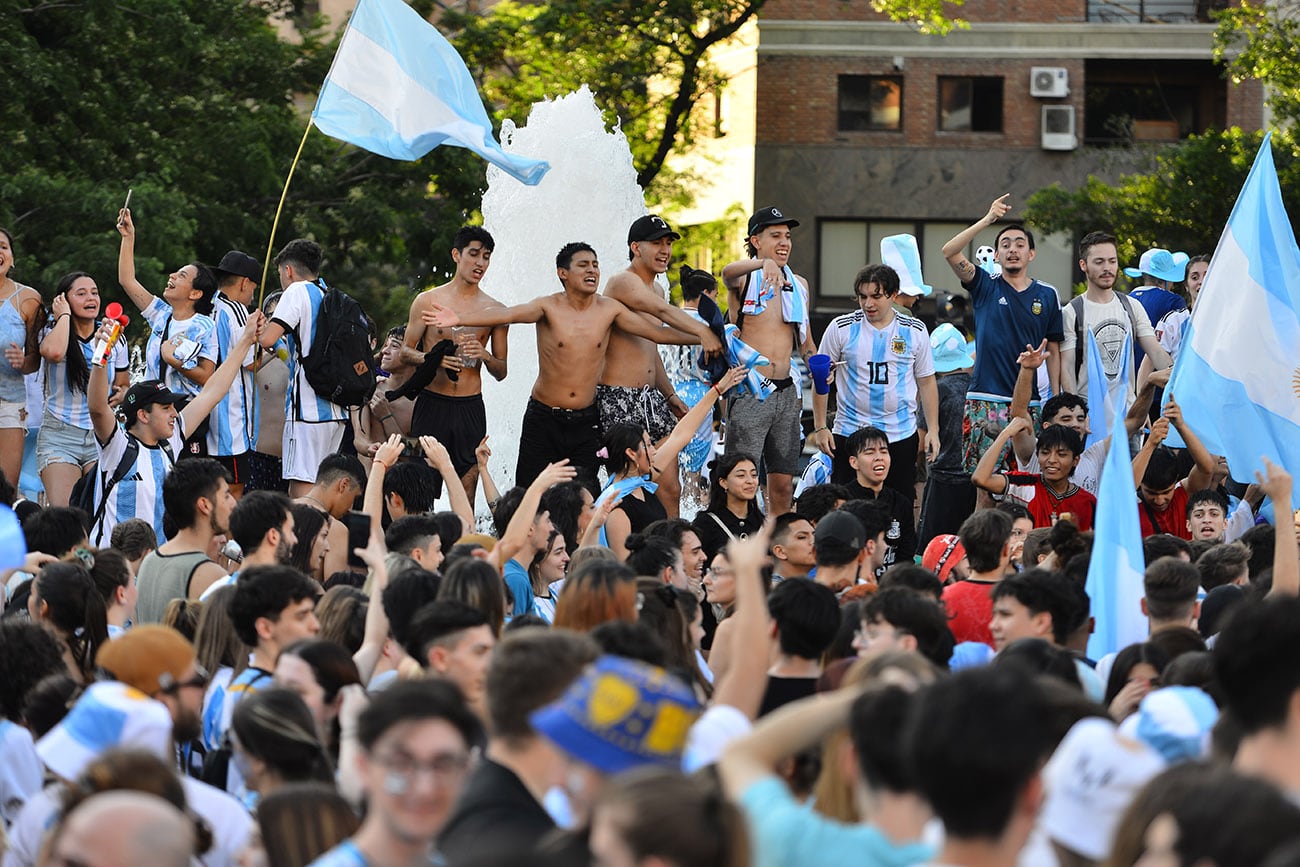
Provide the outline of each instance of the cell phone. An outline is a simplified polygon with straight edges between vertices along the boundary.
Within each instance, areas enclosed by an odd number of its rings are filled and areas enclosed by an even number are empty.
[[[354,511],[349,511],[343,516],[343,520],[348,530],[348,551],[347,562],[349,566],[364,570],[366,566],[365,562],[354,554],[355,549],[368,547],[371,531],[371,515]]]
[[[131,201],[133,190],[132,188],[129,188],[124,202],[123,209],[128,209]]]

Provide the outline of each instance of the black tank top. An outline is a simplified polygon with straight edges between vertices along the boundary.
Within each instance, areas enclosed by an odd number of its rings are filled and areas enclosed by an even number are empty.
[[[631,533],[639,533],[655,521],[666,519],[667,515],[665,508],[657,497],[641,488],[640,493],[646,498],[642,500],[631,494],[624,497],[616,508],[624,512],[628,519]]]

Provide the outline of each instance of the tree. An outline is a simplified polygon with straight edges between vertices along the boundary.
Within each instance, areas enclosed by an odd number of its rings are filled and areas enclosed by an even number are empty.
[[[1024,218],[1043,232],[1063,232],[1077,236],[1095,229],[1104,229],[1118,236],[1121,261],[1135,261],[1143,250],[1155,246],[1192,253],[1212,252],[1263,140],[1263,133],[1232,129],[1224,132],[1212,131],[1148,153],[1148,163],[1142,171],[1124,175],[1114,186],[1091,176],[1079,190],[1069,191],[1056,184],[1032,194],[1027,203]],[[1300,200],[1300,151],[1291,133],[1275,134],[1272,143],[1284,199]],[[1292,208],[1293,229],[1300,210]]]
[[[294,95],[317,92],[337,46],[318,25],[305,21],[300,46],[280,40],[269,18],[291,12],[291,0],[86,0],[62,2],[0,0],[3,91],[5,95],[6,173],[0,180],[0,223],[16,233],[17,278],[48,293],[60,275],[74,269],[92,272],[108,298],[121,298],[115,280],[118,237],[113,225],[128,188],[133,188],[132,209],[140,226],[139,269],[144,285],[160,289],[168,272],[193,259],[213,263],[229,248],[239,248],[263,259],[283,181],[307,120]],[[403,320],[410,294],[390,291],[414,279],[427,281],[483,187],[484,168],[466,153],[444,148],[417,164],[386,160],[312,132],[291,187],[276,239],[277,247],[296,235],[315,237],[327,251],[326,278],[353,293],[383,322]]]
[[[1268,104],[1282,122],[1300,120],[1300,30],[1300,8],[1293,0],[1259,3],[1243,0],[1239,5],[1214,13],[1218,24],[1214,37],[1214,55],[1216,60],[1224,64],[1234,81],[1252,78],[1268,83]]]
[[[546,4],[505,1],[483,15],[447,10],[439,23],[455,32],[451,38],[481,85],[486,100],[504,115],[522,120],[533,102],[571,92],[584,83],[591,85],[610,122],[619,124],[629,143],[640,184],[654,201],[682,197],[681,183],[664,171],[667,158],[690,147],[702,122],[692,111],[703,95],[723,89],[725,81],[708,60],[709,50],[733,36],[760,12],[767,0],[664,0],[649,4],[635,0],[552,0]],[[871,0],[872,8],[894,20],[909,21],[925,32],[943,33],[964,23],[947,18],[945,10],[962,0]]]

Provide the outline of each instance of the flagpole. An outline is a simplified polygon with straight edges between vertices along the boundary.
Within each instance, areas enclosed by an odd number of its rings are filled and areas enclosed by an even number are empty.
[[[257,307],[261,308],[265,295],[270,263],[279,221],[286,198],[288,189],[313,124],[312,118],[308,117],[308,122],[294,158],[288,171],[282,193],[275,214],[264,261],[259,297]]]

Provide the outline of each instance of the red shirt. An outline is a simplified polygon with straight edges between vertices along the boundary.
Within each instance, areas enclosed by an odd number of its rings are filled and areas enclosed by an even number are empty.
[[[1142,538],[1163,533],[1190,540],[1191,533],[1187,526],[1187,511],[1188,495],[1181,481],[1176,487],[1169,506],[1163,511],[1157,511],[1144,502],[1139,494],[1138,508]]]
[[[980,582],[964,580],[946,586],[943,591],[943,599],[949,618],[949,627],[957,643],[967,641],[983,643],[993,648],[990,626],[992,611],[991,592],[997,582]]]
[[[1036,528],[1051,528],[1062,515],[1069,514],[1080,532],[1092,529],[1096,508],[1096,497],[1071,482],[1064,495],[1058,495],[1044,484],[1040,474],[1020,473],[1007,473],[1008,487],[1004,493],[1026,506]]]

